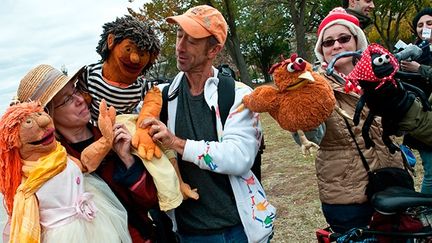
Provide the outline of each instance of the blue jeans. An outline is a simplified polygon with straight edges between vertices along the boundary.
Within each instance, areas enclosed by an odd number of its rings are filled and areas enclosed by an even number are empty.
[[[224,232],[216,234],[206,235],[191,235],[176,233],[178,234],[179,242],[182,243],[247,243],[248,241],[247,237],[245,233],[242,225],[238,225],[240,226],[235,226],[231,228],[226,229]]]
[[[363,227],[367,226],[370,222],[372,215],[374,211],[370,203],[356,204],[348,204],[344,205],[338,204],[328,204],[322,203],[322,210],[327,222],[330,226],[333,231],[339,233],[343,233],[347,231],[352,228]]]
[[[432,151],[428,150],[418,150],[421,158],[424,171],[424,175],[421,187],[421,192],[424,193],[432,194]]]

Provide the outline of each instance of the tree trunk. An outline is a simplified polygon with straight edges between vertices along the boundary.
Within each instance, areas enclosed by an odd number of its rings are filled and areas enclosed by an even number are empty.
[[[229,49],[229,53],[230,53],[232,58],[236,64],[238,69],[240,73],[240,80],[248,85],[252,85],[249,75],[248,70],[243,54],[241,53],[240,44],[237,34],[235,20],[234,16],[232,12],[232,4],[231,0],[224,0],[227,14],[226,20],[230,30],[228,36],[226,45]]]

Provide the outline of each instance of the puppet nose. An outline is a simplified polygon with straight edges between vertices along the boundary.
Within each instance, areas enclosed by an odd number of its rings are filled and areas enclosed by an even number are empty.
[[[51,120],[49,116],[44,114],[43,114],[36,118],[37,123],[41,128],[46,127],[49,123],[50,125],[50,120]]]
[[[135,52],[134,52],[130,54],[130,61],[133,63],[139,63],[140,59],[139,55]]]

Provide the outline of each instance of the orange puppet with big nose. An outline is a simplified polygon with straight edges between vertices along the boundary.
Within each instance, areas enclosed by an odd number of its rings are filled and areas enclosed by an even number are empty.
[[[127,15],[105,24],[96,50],[101,57],[101,61],[97,63],[88,65],[82,81],[79,83],[80,89],[87,93],[87,100],[90,104],[90,109],[93,121],[97,121],[99,105],[102,99],[105,99],[108,105],[115,107],[118,114],[130,114],[138,112],[138,106],[147,93],[153,93],[151,101],[147,102],[147,105],[142,107],[137,125],[143,120],[148,117],[158,117],[161,110],[162,100],[160,91],[147,82],[143,76],[153,65],[160,51],[160,46],[159,41],[151,26],[147,23],[132,16]],[[161,158],[161,151],[150,138],[147,130],[138,128],[134,136],[134,145],[142,157],[151,160],[154,156]]]
[[[160,51],[159,40],[152,28],[147,22],[128,15],[111,22],[104,24],[103,31],[96,50],[101,57],[101,61],[88,66],[83,78],[79,84],[79,88],[87,95],[93,122],[98,118],[98,107],[102,99],[106,99],[107,105],[115,107],[117,113],[126,115],[140,112],[138,117],[134,120],[135,124],[132,143],[139,156],[147,161],[153,161],[153,157],[163,161],[162,151],[152,139],[148,133],[150,128],[141,128],[140,125],[146,118],[159,117],[162,105],[162,95],[159,89],[143,77],[153,65]],[[153,177],[157,188],[160,193],[158,185],[167,184],[165,179],[161,179],[166,183],[157,183],[159,177],[166,177],[166,173],[153,166],[149,167],[144,163],[147,169]],[[198,194],[187,185],[185,185],[179,177],[180,187],[185,198],[198,198]],[[178,206],[181,201],[176,193],[172,193],[169,199],[171,207]],[[179,176],[176,163],[176,155],[172,152],[165,152],[168,158],[174,166]],[[131,119],[122,117],[116,121],[127,120],[129,124]],[[142,102],[142,109],[138,111],[140,102]]]
[[[105,155],[103,151],[109,151],[112,144],[112,122],[115,115],[113,108],[110,113],[102,101],[99,123],[104,127],[103,136],[108,142],[97,145],[96,149],[85,150],[86,156],[81,161],[68,155],[65,148],[56,140],[54,124],[50,116],[44,112],[39,103],[34,102],[16,104],[10,107],[2,117],[0,121],[0,185],[0,191],[4,196],[5,205],[10,221],[10,235],[9,242],[94,242],[95,237],[103,242],[131,242],[127,226],[127,215],[126,211],[106,184],[99,178],[82,172],[91,172],[87,167],[88,163],[100,163]]]

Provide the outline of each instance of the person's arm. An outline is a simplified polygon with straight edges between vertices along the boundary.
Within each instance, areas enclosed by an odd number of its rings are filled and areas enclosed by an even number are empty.
[[[259,120],[259,115],[244,107],[242,100],[245,95],[250,94],[252,89],[245,85],[240,88],[236,87],[235,101],[225,124],[222,137],[221,142],[213,141],[200,141],[186,140],[184,144],[184,149],[182,155],[182,159],[193,163],[197,165],[202,169],[210,170],[218,173],[236,175],[241,175],[248,171],[252,166],[260,145],[262,133],[262,129]]]
[[[418,73],[423,77],[429,80],[432,80],[432,66],[421,64],[418,70]]]
[[[154,119],[145,120],[143,125],[151,127],[149,131],[154,141],[159,141],[164,147],[174,149],[178,154],[182,155],[182,160],[191,162],[197,165],[202,169],[210,170],[217,173],[236,175],[241,175],[248,171],[252,166],[256,155],[260,146],[262,131],[259,119],[259,114],[251,111],[242,104],[242,100],[244,96],[251,93],[251,88],[245,85],[240,88],[236,88],[235,100],[225,124],[221,142],[215,141],[202,141],[185,140],[177,137],[168,130],[165,124],[158,120]]]
[[[431,146],[432,146],[432,111],[424,111],[421,103],[416,99],[411,106],[402,119],[398,124],[399,130],[410,135],[420,141]]]
[[[321,143],[323,137],[324,137],[326,130],[326,128],[325,123],[323,123],[317,127],[316,128],[309,131],[305,131],[304,133],[307,139],[312,142],[318,145]],[[297,132],[293,133],[292,134],[293,138],[295,142],[299,145],[301,145],[300,138]]]
[[[113,178],[114,182],[118,183],[128,190],[131,197],[130,199],[135,201],[136,205],[141,205],[144,207],[151,207],[157,205],[158,201],[156,188],[152,178],[150,174],[145,168],[141,160],[138,156],[133,156],[135,162],[127,169],[124,163],[117,163],[114,171]]]
[[[139,203],[143,205],[155,205],[157,202],[156,188],[154,184],[153,179],[149,173],[145,168],[140,158],[137,156],[131,154],[131,142],[132,136],[124,124],[116,123],[113,128],[114,132],[113,150],[116,154],[115,159],[122,162],[120,163],[116,163],[116,167],[114,171],[113,180],[126,188],[130,191],[133,198]]]
[[[404,71],[415,73],[419,73],[422,77],[428,80],[431,80],[432,78],[432,66],[427,65],[423,64],[419,64],[418,62],[414,61],[401,61],[401,69]]]

